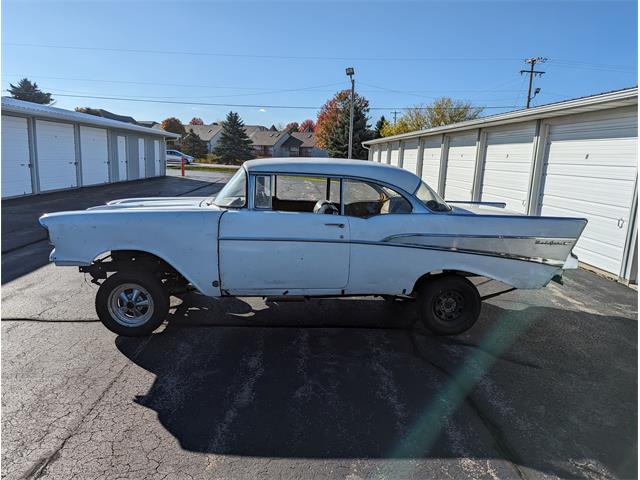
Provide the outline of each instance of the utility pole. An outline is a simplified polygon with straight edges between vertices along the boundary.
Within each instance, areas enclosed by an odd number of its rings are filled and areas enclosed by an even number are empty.
[[[536,88],[533,97],[531,93],[533,84],[533,77],[536,75],[541,76],[547,72],[540,71],[536,71],[534,68],[536,63],[543,63],[547,61],[547,58],[541,57],[536,57],[534,58],[529,58],[525,59],[525,63],[530,64],[530,70],[520,70],[520,74],[528,73],[530,77],[529,80],[529,84],[527,98],[526,109],[530,108],[530,103],[533,98],[540,92],[540,88]]]
[[[394,121],[394,125],[396,124],[397,120],[397,114],[401,112],[397,111],[393,110],[395,111],[390,112],[393,114]]]
[[[353,133],[354,113],[355,81],[353,78],[354,70],[351,66],[346,69],[346,74],[350,77],[351,83],[351,88],[350,111],[349,128],[348,151],[348,159],[352,159],[353,139]]]

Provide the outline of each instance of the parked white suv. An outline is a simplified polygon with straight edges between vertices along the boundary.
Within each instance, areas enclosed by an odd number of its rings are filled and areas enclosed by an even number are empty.
[[[185,163],[189,164],[193,163],[194,159],[193,157],[185,154],[177,150],[166,150],[166,163],[181,163],[183,156],[185,159]]]

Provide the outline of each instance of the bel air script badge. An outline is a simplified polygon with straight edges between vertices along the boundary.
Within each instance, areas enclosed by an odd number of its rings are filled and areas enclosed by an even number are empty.
[[[558,246],[564,246],[569,245],[573,242],[572,241],[564,240],[545,240],[537,239],[536,241],[535,239],[535,244],[541,245]]]

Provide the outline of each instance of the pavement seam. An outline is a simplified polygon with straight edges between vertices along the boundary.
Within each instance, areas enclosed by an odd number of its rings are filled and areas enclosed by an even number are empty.
[[[24,479],[31,479],[35,480],[41,478],[46,472],[47,468],[58,460],[63,449],[68,441],[78,432],[84,421],[95,409],[115,383],[122,375],[125,369],[131,365],[128,361],[120,369],[99,395],[84,415],[78,420],[76,424],[69,432],[59,445],[53,452],[41,459],[29,470],[20,477]],[[135,360],[148,344],[154,336],[149,336],[138,348],[132,358]]]

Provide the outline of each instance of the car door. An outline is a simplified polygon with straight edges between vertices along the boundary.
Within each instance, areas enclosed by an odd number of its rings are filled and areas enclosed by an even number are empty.
[[[220,273],[222,290],[232,294],[279,295],[324,294],[339,294],[347,285],[349,273],[349,224],[345,216],[315,213],[309,211],[311,200],[280,200],[279,208],[299,209],[295,211],[274,210],[272,205],[278,203],[271,196],[271,184],[276,181],[271,175],[257,175],[250,182],[250,191],[254,191],[254,201],[249,203],[251,208],[227,211],[221,218],[219,235],[220,247]]]
[[[413,272],[412,267],[418,265],[411,249],[388,247],[387,239],[392,236],[416,231],[417,216],[412,215],[412,205],[404,196],[391,188],[367,181],[352,179],[344,179],[342,189],[343,209],[350,226],[350,268],[349,279],[346,294],[407,294],[407,273]]]

